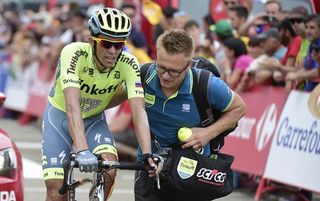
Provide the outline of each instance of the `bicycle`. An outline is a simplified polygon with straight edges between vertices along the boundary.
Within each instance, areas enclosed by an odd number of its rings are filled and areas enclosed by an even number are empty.
[[[74,168],[78,168],[78,165],[75,160],[76,154],[72,152],[70,159],[63,165],[64,171],[64,177],[63,184],[59,191],[60,194],[63,195],[67,192],[67,201],[76,201],[76,188],[85,184],[90,183],[92,184],[91,189],[89,193],[89,201],[104,201],[104,188],[105,180],[104,175],[108,175],[108,171],[113,169],[132,170],[140,170],[145,171],[154,170],[146,165],[141,163],[127,162],[103,161],[101,156],[97,154],[99,163],[98,170],[94,172],[93,179],[87,178],[82,178],[75,181],[73,172]]]

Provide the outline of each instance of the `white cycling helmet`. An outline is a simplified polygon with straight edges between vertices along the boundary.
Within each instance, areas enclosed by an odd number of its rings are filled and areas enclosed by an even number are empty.
[[[91,32],[91,35],[96,36],[99,34],[116,38],[126,38],[129,36],[131,29],[131,22],[128,16],[121,11],[118,10],[114,8],[103,8],[93,13],[89,19],[88,24],[89,24],[89,28]]]

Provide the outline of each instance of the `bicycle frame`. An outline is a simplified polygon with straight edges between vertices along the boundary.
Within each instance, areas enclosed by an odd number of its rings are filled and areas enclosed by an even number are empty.
[[[63,165],[64,169],[64,177],[63,184],[59,191],[60,194],[63,195],[67,192],[67,200],[72,201],[76,201],[76,188],[80,186],[90,182],[92,185],[91,189],[89,193],[89,201],[105,201],[104,196],[105,198],[104,191],[105,179],[104,177],[107,172],[112,169],[138,170],[146,171],[151,170],[148,166],[140,163],[121,162],[109,161],[103,161],[100,155],[98,155],[99,165],[98,170],[94,174],[94,179],[84,178],[77,180],[74,179],[73,169],[79,167],[75,160],[76,154],[72,152],[70,159]]]

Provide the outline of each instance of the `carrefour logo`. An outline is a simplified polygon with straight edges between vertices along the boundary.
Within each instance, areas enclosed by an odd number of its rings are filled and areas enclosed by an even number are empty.
[[[277,109],[275,104],[273,103],[268,107],[266,108],[258,122],[256,128],[256,133],[255,144],[258,151],[259,151],[263,150],[268,143],[272,136],[276,128],[277,118]]]

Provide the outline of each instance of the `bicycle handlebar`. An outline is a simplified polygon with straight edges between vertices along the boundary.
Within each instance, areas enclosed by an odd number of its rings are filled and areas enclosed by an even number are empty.
[[[101,156],[98,155],[98,160],[99,162],[98,171],[95,172],[106,170],[116,169],[129,170],[139,170],[146,171],[153,170],[152,168],[144,164],[135,162],[125,162],[107,161],[103,161],[101,157]],[[59,194],[63,195],[64,194],[68,191],[71,186],[79,186],[82,181],[75,182],[72,184],[68,184],[68,179],[70,175],[72,172],[73,168],[78,168],[78,164],[75,160],[75,154],[71,154],[71,156],[69,160],[63,164],[64,174],[63,184],[59,190]]]

